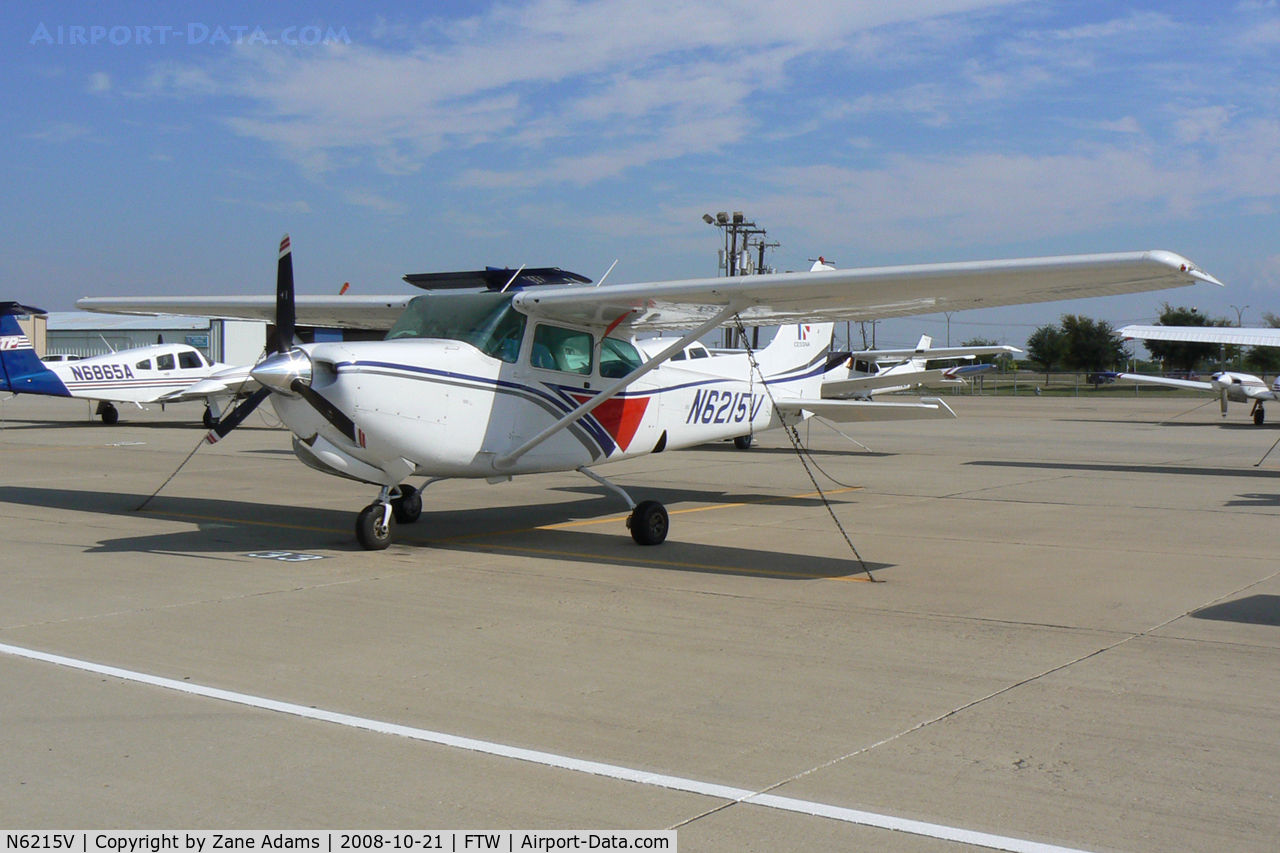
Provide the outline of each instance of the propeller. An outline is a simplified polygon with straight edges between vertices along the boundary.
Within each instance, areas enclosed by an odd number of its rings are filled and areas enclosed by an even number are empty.
[[[303,351],[293,347],[296,318],[290,236],[286,233],[280,242],[277,272],[276,301],[276,328],[274,352],[253,368],[251,375],[263,386],[225,416],[207,435],[208,443],[215,443],[241,424],[273,391],[302,397],[328,421],[354,443],[359,443],[359,432],[353,421],[330,401],[311,387],[312,365],[310,357]]]

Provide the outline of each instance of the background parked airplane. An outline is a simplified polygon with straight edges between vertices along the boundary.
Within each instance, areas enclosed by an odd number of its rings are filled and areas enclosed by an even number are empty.
[[[930,369],[929,362],[957,360],[971,360],[984,355],[1020,354],[1021,349],[1004,345],[971,346],[932,348],[932,337],[924,335],[914,349],[896,349],[868,350],[849,353],[826,374],[821,391],[823,398],[871,399],[875,395],[943,384],[955,384],[994,369],[994,365],[974,364]]]
[[[198,350],[183,344],[158,344],[75,360],[41,361],[16,320],[17,315],[46,313],[41,310],[13,302],[0,303],[0,391],[68,397],[99,401],[96,413],[105,424],[114,424],[120,419],[116,403],[131,402],[136,404],[177,401],[183,392],[195,384],[221,372],[236,369],[220,363],[210,363]],[[210,427],[237,393],[225,388],[195,397],[206,403],[204,421]]]

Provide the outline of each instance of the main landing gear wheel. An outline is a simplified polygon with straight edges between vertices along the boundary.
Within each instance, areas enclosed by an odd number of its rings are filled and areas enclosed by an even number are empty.
[[[1253,412],[1253,423],[1258,426],[1262,426],[1265,421],[1265,411],[1262,405],[1257,405]]]
[[[628,524],[634,541],[638,544],[644,546],[661,544],[667,536],[669,529],[668,515],[663,505],[655,501],[644,501],[635,506],[628,520]]]
[[[746,450],[750,449],[753,443],[753,437],[749,435],[735,437],[733,441],[735,448],[739,450]]]
[[[395,521],[402,524],[412,524],[418,520],[422,511],[422,499],[420,491],[408,485],[401,485],[400,494],[391,500]]]
[[[385,512],[385,504],[375,503],[366,507],[359,513],[355,527],[357,539],[362,547],[368,550],[384,550],[392,543],[395,524],[395,517],[394,513],[388,518]],[[386,524],[382,523],[386,517]]]
[[[206,429],[212,429],[217,424],[218,420],[214,418],[211,410],[207,406],[203,413],[202,420],[203,424]]]
[[[119,419],[119,413],[115,406],[108,402],[100,404],[97,411],[103,423],[107,425],[113,425],[117,423]]]

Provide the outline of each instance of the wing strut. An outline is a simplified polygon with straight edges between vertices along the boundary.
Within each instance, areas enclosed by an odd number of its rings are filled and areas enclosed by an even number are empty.
[[[502,470],[509,468],[525,454],[587,415],[598,406],[615,396],[641,377],[657,367],[688,345],[721,324],[741,308],[737,303],[731,302],[712,317],[627,375],[601,390],[599,394],[590,399],[514,450],[494,459],[493,464],[495,469]]]

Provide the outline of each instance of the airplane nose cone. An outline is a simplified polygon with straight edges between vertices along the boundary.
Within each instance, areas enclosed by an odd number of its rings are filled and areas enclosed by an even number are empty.
[[[294,382],[300,382],[307,387],[311,386],[312,376],[312,363],[308,354],[300,349],[294,348],[287,352],[270,355],[251,370],[250,375],[261,384],[271,390],[291,396],[297,396],[294,386]]]

